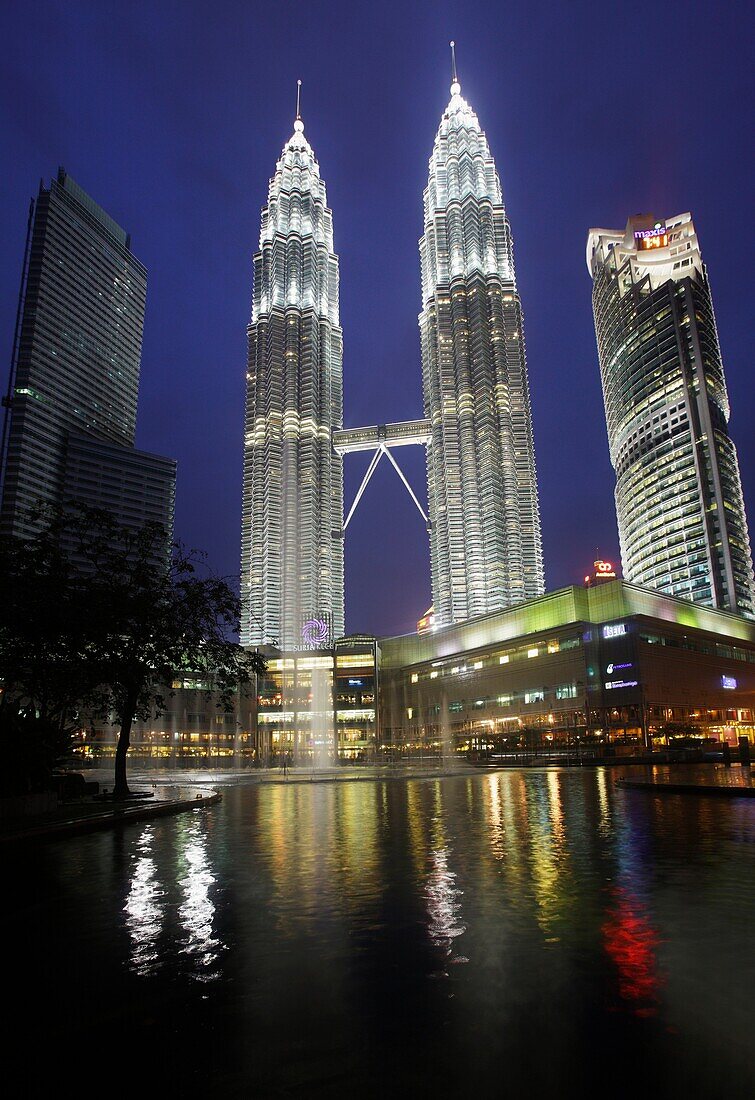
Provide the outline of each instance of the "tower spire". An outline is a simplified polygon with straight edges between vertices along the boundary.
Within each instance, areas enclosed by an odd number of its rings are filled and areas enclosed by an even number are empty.
[[[452,64],[452,82],[450,90],[452,95],[458,95],[460,92],[460,84],[458,80],[455,50],[455,41],[451,39],[450,43]]]
[[[300,109],[300,91],[302,82],[299,78],[297,81],[297,91],[296,114],[294,125],[294,131],[298,134],[302,134],[304,130],[304,124],[301,118]]]

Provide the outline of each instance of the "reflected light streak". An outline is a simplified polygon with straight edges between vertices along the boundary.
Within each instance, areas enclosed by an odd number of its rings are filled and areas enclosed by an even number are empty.
[[[599,830],[602,835],[606,835],[610,833],[611,829],[611,823],[608,796],[606,774],[605,768],[598,768],[596,771],[596,778],[600,811],[600,821]]]
[[[213,934],[213,922],[215,910],[209,891],[216,881],[210,869],[205,840],[199,822],[195,821],[188,827],[183,857],[187,865],[186,873],[180,884],[184,899],[178,911],[179,921],[187,937],[180,953],[194,957],[204,972],[196,975],[201,980],[211,980],[219,976],[219,970],[209,970],[218,958],[223,945]]]
[[[644,912],[644,907],[638,896],[619,886],[613,893],[614,904],[602,928],[606,952],[617,967],[620,996],[637,1016],[651,1016],[656,1014],[662,982],[657,968],[656,951],[659,941],[658,933],[652,926]]]
[[[531,869],[537,921],[548,942],[557,942],[559,937],[555,934],[570,901],[567,891],[567,881],[564,874],[568,860],[558,777],[557,773],[548,773],[545,785],[535,781],[529,789],[531,800],[528,808],[529,834],[531,853]]]
[[[461,906],[459,899],[463,892],[455,886],[456,875],[448,868],[448,849],[444,848],[431,851],[431,870],[425,894],[430,921],[429,928],[430,939],[437,946],[444,948],[447,956],[452,954],[455,939],[464,934],[466,927],[460,920]]]
[[[146,826],[136,844],[137,856],[134,866],[129,893],[124,908],[126,915],[126,926],[131,939],[131,963],[137,974],[144,975],[154,972],[158,965],[157,943],[162,927],[163,907],[160,900],[164,895],[156,880],[156,863],[152,856],[151,847],[153,839],[153,826]]]

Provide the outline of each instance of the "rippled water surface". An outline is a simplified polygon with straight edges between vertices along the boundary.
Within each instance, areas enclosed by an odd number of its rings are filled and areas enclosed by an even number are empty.
[[[434,779],[228,787],[216,807],[6,853],[6,1007],[12,1007],[11,1048],[31,1082],[70,1084],[84,1093],[245,1096],[520,1096],[629,1096],[753,1096],[755,859],[755,803],[617,790],[610,772],[548,770]]]

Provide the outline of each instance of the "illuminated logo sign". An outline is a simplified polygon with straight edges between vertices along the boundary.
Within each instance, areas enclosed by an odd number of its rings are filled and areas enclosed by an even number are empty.
[[[360,679],[349,679],[348,682],[349,686],[362,686],[364,682]]]
[[[638,681],[634,680],[625,681],[623,680],[617,680],[605,682],[605,687],[607,690],[616,689],[638,687]]]
[[[656,223],[656,226],[651,229],[635,231],[634,235],[635,243],[638,249],[645,250],[667,247],[668,243],[668,235],[666,227]]]
[[[727,689],[733,690],[737,688],[737,682],[736,678],[724,675],[722,677],[722,688]]]
[[[301,632],[301,639],[305,648],[311,649],[327,647],[330,641],[330,629],[329,618],[323,614],[323,616],[308,618],[303,622]]]
[[[617,575],[616,569],[612,562],[601,559],[593,561],[593,572],[585,577],[584,582],[587,587],[605,582],[616,579]]]
[[[609,663],[606,667],[606,673],[611,676],[615,671],[619,671],[632,668],[633,664],[630,662],[624,662],[622,663]]]
[[[417,633],[420,634],[428,633],[434,629],[434,623],[435,619],[433,607],[430,607],[423,617],[418,620],[417,625]]]
[[[604,626],[602,631],[604,639],[610,639],[626,635],[626,623],[619,623],[617,624],[609,624]]]

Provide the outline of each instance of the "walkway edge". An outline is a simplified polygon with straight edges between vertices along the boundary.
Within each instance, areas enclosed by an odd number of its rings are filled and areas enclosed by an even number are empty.
[[[196,793],[190,798],[151,803],[141,802],[132,806],[108,809],[102,813],[58,822],[47,822],[0,834],[0,844],[33,839],[43,839],[95,831],[130,823],[187,811],[193,809],[212,805],[220,801],[222,796],[220,791],[216,789],[204,790]]]

